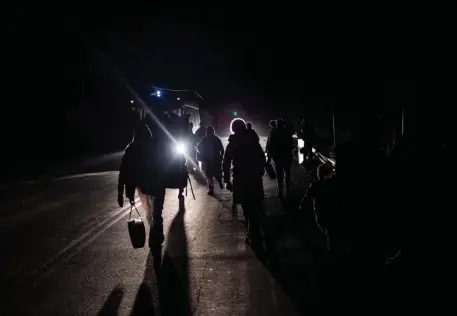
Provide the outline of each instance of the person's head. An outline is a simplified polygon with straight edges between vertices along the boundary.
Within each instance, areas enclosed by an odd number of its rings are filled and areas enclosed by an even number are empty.
[[[210,127],[209,125],[206,129],[206,135],[209,136],[215,135],[215,131],[214,127],[210,125]]]
[[[327,180],[331,178],[333,173],[333,168],[331,165],[327,164],[321,164],[318,168],[317,173],[318,179],[321,180]]]
[[[276,124],[277,128],[284,128],[285,126],[285,122],[282,118],[278,118],[276,121]]]
[[[139,124],[135,129],[134,136],[134,141],[137,142],[146,141],[152,139],[152,135],[151,131],[147,125],[142,123],[143,124]]]
[[[269,123],[270,128],[276,128],[276,121],[274,120],[270,120]]]
[[[246,126],[247,130],[253,130],[253,127],[251,122],[247,122],[249,123],[246,123]]]
[[[246,130],[246,124],[244,120],[240,118],[236,118],[238,119],[234,119],[231,124],[231,129],[232,133],[237,134],[241,133]]]

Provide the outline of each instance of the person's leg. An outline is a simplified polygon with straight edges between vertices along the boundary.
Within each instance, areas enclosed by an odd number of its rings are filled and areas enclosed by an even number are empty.
[[[278,196],[281,197],[283,196],[284,180],[284,171],[283,166],[281,162],[276,161],[274,162],[277,175],[277,176]]]
[[[184,198],[184,189],[185,189],[187,184],[186,183],[182,183],[183,187],[179,188],[178,191],[178,198],[179,200],[183,200]],[[187,182],[187,179],[186,180]]]
[[[137,193],[139,197],[140,201],[145,213],[144,213],[150,225],[152,213],[152,203],[151,198],[150,196],[143,193],[140,189],[141,188],[137,188]]]
[[[250,236],[249,231],[250,225],[249,220],[250,222],[249,211],[249,204],[245,203],[241,203],[241,207],[243,212],[243,215],[245,219],[246,233],[247,234],[246,241],[248,244],[250,241]]]
[[[237,211],[237,205],[240,204],[239,199],[239,194],[238,183],[236,178],[233,178],[232,183],[232,211],[235,212]],[[244,209],[243,212],[244,214]]]
[[[198,163],[196,159],[196,152],[195,145],[193,145],[192,150],[191,157],[190,161],[191,160],[189,164],[194,173],[196,170],[197,172],[197,167]]]
[[[203,168],[207,182],[208,188],[208,194],[214,194],[214,182],[213,177],[214,177],[211,164],[207,162],[203,163]]]
[[[156,195],[154,201],[152,215],[153,213],[153,220],[152,225],[150,225],[149,243],[150,247],[155,245],[162,244],[164,239],[163,226],[163,220],[162,215],[164,204],[165,199],[165,195],[166,189],[161,189]]]
[[[198,159],[199,158],[197,150],[194,151],[194,156],[193,156],[195,160],[196,168],[197,169],[198,169],[200,165]]]
[[[225,189],[224,188],[223,182],[222,179],[222,175],[220,174],[215,177],[215,178],[219,185],[221,190]]]
[[[259,212],[260,206],[259,204],[252,201],[248,201],[248,202],[242,204],[243,210],[247,211],[246,212],[247,222],[247,237],[248,242],[255,242],[259,241],[260,237],[260,224],[259,220],[260,220]]]
[[[208,194],[214,194],[214,181],[212,175],[209,176],[211,177],[207,177],[208,189],[209,189]]]
[[[222,177],[221,162],[218,161],[215,167],[215,170],[214,177],[218,183],[219,185],[221,190],[225,189],[224,188],[223,181],[222,182]]]
[[[286,196],[287,197],[289,197],[290,193],[291,179],[291,162],[289,162],[284,165],[285,180],[285,184],[286,192],[285,190]]]

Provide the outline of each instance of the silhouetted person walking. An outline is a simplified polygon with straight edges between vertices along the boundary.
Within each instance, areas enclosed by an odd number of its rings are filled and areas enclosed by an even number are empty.
[[[181,187],[187,180],[186,161],[184,156],[175,152],[173,144],[163,132],[154,124],[154,135],[146,124],[141,124],[136,128],[134,138],[132,142],[127,146],[121,163],[118,182],[118,203],[121,208],[124,202],[124,192],[130,203],[134,203],[134,194],[136,188],[142,204],[145,208],[147,213],[152,213],[153,222],[150,227],[149,240],[149,245],[151,248],[162,244],[164,239],[162,213],[164,204],[166,188],[177,184]],[[154,202],[152,202],[152,197],[155,197]],[[181,194],[179,198],[184,198]]]
[[[279,198],[284,198],[284,183],[286,190],[286,197],[290,194],[291,175],[290,173],[291,165],[293,158],[293,147],[294,145],[292,135],[287,128],[283,119],[278,119],[275,131],[271,134],[271,138],[269,144],[267,154],[269,162],[273,158],[277,174],[278,194]]]
[[[202,138],[200,142],[197,147],[199,153],[202,160],[202,168],[207,178],[209,191],[208,194],[210,195],[214,195],[214,177],[219,184],[221,189],[223,189],[222,176],[222,160],[224,153],[224,149],[220,138],[215,135],[215,131],[213,126],[208,126],[206,130],[206,136]]]
[[[227,185],[227,189],[232,190],[238,201],[241,205],[247,221],[247,231],[248,235],[247,240],[248,243],[257,243],[260,239],[260,230],[259,215],[263,208],[264,191],[263,190],[263,180],[265,157],[260,144],[247,135],[246,126],[245,122],[241,119],[237,119],[232,122],[232,131],[234,132],[229,139],[229,143],[226,150],[223,162],[224,181]],[[232,183],[230,170],[233,162],[233,185]]]
[[[341,232],[344,228],[343,220],[337,211],[338,205],[338,201],[336,187],[331,179],[333,174],[333,167],[327,164],[323,164],[318,167],[317,177],[318,175],[318,180],[314,181],[308,188],[300,204],[300,209],[306,210],[312,208],[314,212],[315,220],[317,225],[326,238],[327,242],[327,247],[332,250],[337,251],[340,245],[339,241],[343,240]]]
[[[194,135],[195,135],[194,147],[196,147],[201,140],[206,134],[206,124],[202,121],[200,124],[199,128],[196,131]],[[201,158],[198,152],[196,152],[196,156],[195,157],[197,165],[199,165],[199,162],[201,162]]]

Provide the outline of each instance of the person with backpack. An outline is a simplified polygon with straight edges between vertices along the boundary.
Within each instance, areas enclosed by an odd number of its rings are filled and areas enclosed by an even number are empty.
[[[149,242],[149,246],[152,248],[163,243],[164,239],[162,214],[165,198],[165,193],[167,188],[180,188],[180,198],[183,198],[182,193],[182,188],[186,187],[187,179],[186,161],[185,157],[174,149],[173,143],[155,123],[154,134],[146,124],[140,124],[135,130],[133,141],[127,146],[121,162],[118,181],[118,203],[121,208],[124,204],[124,194],[132,205],[134,202],[134,195],[136,190],[143,206],[148,214],[152,214],[152,225],[150,225]],[[155,197],[154,202],[152,202],[152,197]]]
[[[221,168],[222,162],[222,158],[224,154],[224,150],[221,139],[215,135],[215,131],[213,126],[208,126],[206,130],[206,136],[202,138],[202,139],[198,145],[197,148],[202,160],[202,168],[207,178],[208,186],[209,190],[207,195],[214,195],[214,183],[213,179],[214,177],[222,190],[224,187],[222,181],[222,172]]]
[[[241,119],[232,120],[231,129],[234,134],[230,135],[228,145],[227,145],[223,161],[223,165],[224,181],[228,190],[232,191],[237,203],[240,203],[246,218],[247,226],[247,237],[246,242],[250,244],[258,244],[260,241],[260,214],[263,209],[264,192],[263,187],[263,180],[265,160],[265,156],[260,143],[255,141],[247,134],[246,123]],[[231,178],[231,168],[233,162],[233,185]]]

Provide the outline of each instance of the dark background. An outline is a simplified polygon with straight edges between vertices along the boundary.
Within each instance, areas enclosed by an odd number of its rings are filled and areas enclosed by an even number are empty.
[[[402,105],[408,106],[408,132],[417,132],[419,126],[426,131],[449,131],[455,117],[456,55],[456,37],[455,2],[442,7],[427,5],[328,5],[321,7],[305,5],[295,8],[239,7],[212,9],[206,6],[178,7],[167,11],[128,7],[70,8],[59,10],[5,8],[3,14],[2,60],[3,90],[1,135],[3,145],[4,173],[22,169],[88,153],[99,153],[122,149],[131,137],[130,93],[126,88],[127,82],[134,90],[142,84],[155,84],[164,87],[195,90],[205,97],[205,107],[214,112],[228,102],[238,101],[250,112],[266,121],[279,116],[297,118],[302,114],[335,108],[339,128],[346,129],[361,122],[370,125],[365,118],[387,112],[396,118]]]

